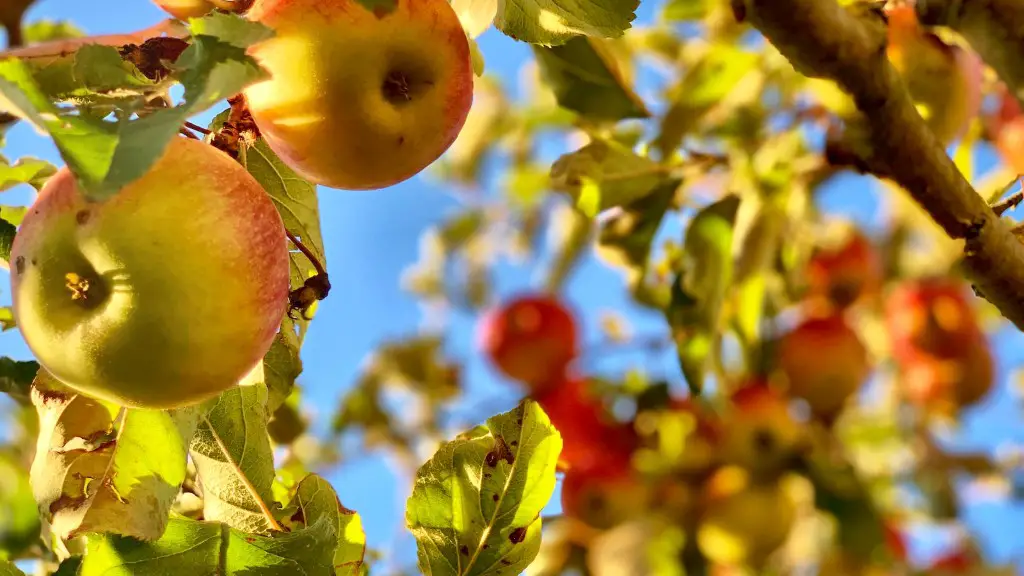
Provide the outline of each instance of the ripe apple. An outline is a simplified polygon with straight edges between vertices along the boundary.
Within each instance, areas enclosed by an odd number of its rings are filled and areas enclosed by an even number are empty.
[[[276,36],[252,47],[250,52],[271,76],[244,90],[252,116],[270,147],[298,174],[318,184],[335,188],[357,190],[378,189],[404,181],[424,169],[448,149],[464,126],[473,98],[473,76],[468,39],[452,6],[445,0],[397,0],[394,11],[370,10],[357,0],[256,0],[247,17],[275,30]]]
[[[187,21],[190,18],[198,18],[204,16],[213,10],[214,6],[207,0],[154,0],[155,4],[176,18]]]
[[[560,382],[534,395],[534,399],[545,412],[562,437],[563,446],[559,461],[560,469],[588,468],[607,461],[613,456],[629,459],[638,445],[634,427],[615,420],[607,411],[598,397],[592,394],[585,379],[575,376],[568,376]]]
[[[995,382],[995,368],[993,354],[985,337],[979,334],[966,343],[960,354],[954,357],[941,358],[922,353],[904,359],[901,368],[902,393],[908,402],[934,413],[954,416],[960,409],[978,404],[992,389]]]
[[[527,294],[510,299],[501,306],[485,315],[481,321],[478,333],[479,346],[499,370],[507,376],[524,384],[536,393],[549,384],[561,381],[569,365],[577,357],[577,322],[570,310],[554,296]]]
[[[701,551],[710,561],[723,566],[761,568],[766,559],[785,543],[796,520],[795,504],[779,483],[751,483],[742,478],[731,478],[743,474],[735,469],[727,467],[719,471],[707,484],[705,508],[697,533],[697,542]]]
[[[562,507],[564,515],[580,520],[593,528],[607,529],[626,521],[647,510],[652,493],[645,482],[635,471],[627,454],[610,452],[603,458],[583,467],[575,467],[566,471],[562,486]]]
[[[966,286],[963,282],[948,278],[935,277],[907,281],[896,287],[886,300],[886,322],[892,345],[893,353],[897,360],[908,359],[922,353],[944,358],[953,358],[959,356],[970,341],[976,338],[980,330],[968,299]]]
[[[894,68],[901,74],[908,91],[931,130],[943,146],[947,146],[963,135],[970,123],[981,111],[983,66],[979,57],[971,51],[947,43],[919,25],[912,0],[902,2],[889,2],[886,6],[888,21],[888,36],[887,55]]]
[[[789,468],[797,457],[806,449],[808,440],[804,426],[791,415],[787,399],[761,378],[753,378],[731,394],[731,410],[723,415],[721,456],[724,463],[734,465],[746,470],[757,479],[774,478]]]
[[[867,350],[857,333],[849,326],[842,314],[837,313],[826,316],[808,318],[780,339],[778,351],[778,367],[786,382],[788,393],[807,402],[813,414],[826,421],[831,421],[840,413],[849,398],[854,395],[867,379],[871,369]]]
[[[180,407],[208,399],[237,384],[267,353],[289,303],[289,259],[283,223],[271,199],[250,174],[227,154],[199,141],[177,137],[150,171],[104,202],[91,202],[85,199],[69,169],[63,168],[47,182],[16,233],[11,255],[13,308],[17,326],[40,364],[66,385],[86,395],[132,407],[162,409]]]
[[[871,242],[862,232],[854,228],[835,241],[818,247],[810,259],[808,266],[808,298],[827,300],[833,307],[844,309],[852,305],[861,298],[875,293],[881,285],[883,277],[883,266],[880,254]]]

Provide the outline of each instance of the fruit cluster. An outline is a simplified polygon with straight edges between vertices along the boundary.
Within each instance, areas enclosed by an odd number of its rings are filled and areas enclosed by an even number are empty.
[[[852,226],[814,251],[806,269],[806,289],[798,307],[801,320],[765,346],[770,356],[764,370],[729,382],[720,398],[666,397],[656,401],[639,401],[630,422],[618,421],[574,363],[580,351],[578,324],[569,307],[556,296],[532,294],[513,297],[486,315],[480,325],[480,349],[503,375],[515,381],[542,406],[564,439],[561,461],[563,514],[591,530],[607,530],[655,510],[682,526],[691,536],[703,556],[718,566],[760,566],[787,542],[799,512],[792,493],[793,478],[804,462],[832,449],[836,421],[865,385],[876,366],[854,323],[861,308],[880,308],[886,313],[902,398],[926,415],[945,414],[976,403],[993,385],[991,353],[957,281],[949,279],[917,279],[900,284],[883,299],[884,269],[881,256],[867,236]],[[906,554],[894,525],[888,525],[890,545],[877,553],[905,562]],[[840,557],[824,560],[836,564],[836,573],[855,560]],[[802,415],[794,406],[802,403],[807,408]]]

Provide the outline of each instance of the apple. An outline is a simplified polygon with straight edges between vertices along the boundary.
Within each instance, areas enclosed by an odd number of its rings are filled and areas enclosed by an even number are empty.
[[[836,313],[825,316],[808,318],[782,337],[778,349],[778,368],[786,383],[788,394],[806,401],[813,414],[825,421],[831,421],[841,412],[849,398],[857,392],[869,376],[871,368],[867,349],[856,332],[849,326],[842,314]]]
[[[735,469],[723,468],[706,485],[704,510],[697,533],[697,543],[702,553],[712,562],[720,566],[762,568],[765,561],[786,542],[796,520],[796,508],[794,502],[778,483],[751,483]]]
[[[190,18],[198,18],[206,15],[214,9],[214,5],[208,0],[154,0],[155,4],[179,20],[183,20],[187,21]]]
[[[255,367],[269,349],[288,307],[289,258],[284,225],[270,197],[244,168],[226,154],[200,141],[176,137],[150,171],[104,202],[88,202],[65,166],[46,183],[18,229],[11,252],[13,312],[20,332],[41,365],[61,382],[85,395],[130,407],[164,409],[197,403],[229,389]]]
[[[774,478],[791,467],[795,460],[807,447],[808,440],[804,426],[791,415],[787,398],[759,377],[754,377],[731,394],[731,409],[723,416],[721,446],[721,457],[723,462],[744,469],[757,479]]]
[[[885,302],[886,325],[891,341],[894,356],[899,361],[924,353],[942,358],[956,358],[981,331],[968,299],[966,283],[951,278],[935,277],[904,281],[892,291]]]
[[[906,400],[912,404],[937,414],[954,415],[961,409],[975,405],[988,395],[995,383],[995,371],[994,358],[988,342],[983,335],[979,334],[967,342],[958,356],[941,358],[922,353],[904,359],[901,368],[901,389]]]
[[[616,421],[608,412],[599,398],[590,392],[586,379],[575,376],[568,377],[532,397],[545,412],[562,437],[563,445],[558,466],[564,470],[578,467],[588,468],[609,460],[611,455],[628,459],[637,447],[638,443],[634,428],[630,425]]]
[[[947,146],[963,135],[972,120],[980,113],[984,67],[979,57],[971,51],[947,43],[921,26],[917,19],[913,0],[887,3],[888,33],[887,56],[894,67],[901,75],[909,93],[933,133],[943,146]]]
[[[275,30],[276,36],[252,47],[250,53],[271,76],[250,86],[244,91],[252,117],[269,146],[297,173],[315,183],[334,188],[356,190],[379,189],[410,179],[442,155],[454,142],[465,122],[473,100],[473,76],[469,42],[456,13],[446,0],[397,0],[394,11],[370,10],[357,0],[257,0],[246,16]]]
[[[816,248],[808,264],[808,297],[826,301],[836,308],[845,309],[864,297],[874,294],[882,284],[883,276],[883,265],[880,253],[867,237],[856,228],[849,230],[838,239]]]
[[[651,503],[652,492],[633,468],[628,454],[612,451],[587,466],[575,467],[566,471],[562,486],[561,500],[563,512],[566,516],[577,519],[592,527],[604,530],[626,521],[646,511]]]
[[[685,418],[682,423],[686,428],[686,434],[682,441],[682,453],[675,469],[686,477],[697,478],[705,476],[719,463],[719,444],[722,434],[721,423],[716,414],[688,397],[686,398],[671,398],[668,407],[673,416]]]
[[[527,294],[511,298],[501,306],[487,313],[481,321],[478,330],[479,347],[497,368],[508,377],[526,385],[529,389],[536,392],[548,385],[559,381],[578,354],[577,341],[578,337],[577,322],[571,311],[555,297],[541,294]]]

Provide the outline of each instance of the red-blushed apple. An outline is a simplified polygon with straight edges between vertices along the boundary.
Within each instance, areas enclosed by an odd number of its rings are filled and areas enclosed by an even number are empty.
[[[275,30],[276,36],[252,47],[250,52],[271,76],[244,90],[250,112],[267,143],[288,165],[306,179],[328,187],[355,190],[379,189],[407,180],[427,167],[451,146],[465,123],[473,98],[473,75],[469,42],[455,11],[446,0],[397,0],[394,11],[370,10],[357,0],[256,0],[247,17]]]
[[[950,278],[935,277],[905,281],[893,289],[887,298],[885,307],[886,321],[894,357],[899,361],[924,353],[942,358],[952,358],[958,356],[981,331],[967,296],[967,286],[964,282]]]
[[[784,378],[788,395],[805,400],[813,414],[827,422],[832,421],[844,408],[849,398],[859,390],[870,374],[871,369],[868,351],[858,335],[849,325],[841,312],[825,316],[807,318],[780,339],[778,350],[778,368]]]
[[[107,201],[87,202],[68,168],[61,169],[45,185],[17,232],[10,257],[14,317],[26,343],[43,367],[69,387],[93,397],[131,407],[165,409],[198,403],[233,387],[260,362],[270,346],[288,308],[289,258],[284,225],[270,197],[244,167],[221,151],[199,141],[176,137],[151,169]]]
[[[479,347],[495,366],[508,377],[526,385],[529,390],[538,392],[548,385],[559,382],[578,353],[578,337],[577,322],[572,312],[556,297],[540,294],[528,294],[512,298],[484,316],[479,324],[478,333]]]
[[[808,298],[824,300],[833,307],[845,309],[864,297],[875,294],[882,284],[883,276],[883,266],[881,256],[870,240],[861,232],[854,228],[832,243],[817,247],[808,264]]]
[[[721,447],[721,456],[724,463],[743,468],[758,480],[777,477],[791,466],[796,458],[808,447],[805,426],[791,415],[787,398],[761,378],[757,377],[743,383],[731,396],[731,406],[729,411],[723,415]]]
[[[566,471],[562,486],[561,501],[564,514],[597,529],[608,529],[646,511],[651,504],[652,491],[634,469],[628,452],[611,450],[603,454],[601,460],[596,460],[586,466],[572,468]]]
[[[932,413],[950,416],[956,416],[960,409],[976,405],[989,394],[995,384],[995,371],[994,358],[987,340],[982,334],[977,334],[966,343],[958,355],[942,358],[922,353],[902,358],[900,379],[902,394],[908,402]]]
[[[638,444],[635,430],[631,425],[617,421],[605,408],[599,397],[595,396],[589,388],[587,379],[576,376],[568,376],[559,382],[532,397],[545,412],[562,437],[563,446],[559,461],[559,468],[565,470],[577,467],[588,468],[608,459],[608,454],[632,454]]]
[[[207,0],[154,0],[155,4],[176,18],[187,21],[190,18],[198,18],[206,15],[214,9],[214,5]]]
[[[762,568],[767,558],[785,543],[796,520],[796,506],[779,482],[761,483],[751,482],[745,471],[734,467],[725,467],[717,472],[705,486],[703,512],[697,534],[697,543],[702,553],[713,563],[727,567],[749,567],[755,569]]]
[[[929,576],[945,576],[964,575],[973,573],[980,563],[976,555],[970,551],[959,547],[942,555],[930,564],[927,572]]]
[[[919,24],[915,12],[913,0],[887,2],[888,34],[887,57],[903,79],[909,93],[933,133],[943,146],[947,146],[962,136],[971,122],[980,112],[982,98],[983,64],[975,53],[959,46],[948,44]]]

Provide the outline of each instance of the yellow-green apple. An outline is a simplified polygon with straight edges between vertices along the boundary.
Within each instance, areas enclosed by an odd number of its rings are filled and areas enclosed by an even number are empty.
[[[788,394],[806,401],[813,414],[829,423],[841,412],[849,398],[858,391],[870,373],[870,362],[867,350],[857,333],[850,327],[841,312],[824,316],[807,318],[780,339],[778,350],[778,368],[785,381]]]
[[[271,344],[288,305],[289,259],[283,223],[270,197],[250,174],[227,154],[199,141],[176,137],[149,171],[104,202],[88,202],[66,166],[47,182],[17,231],[11,254],[11,277],[14,314],[18,328],[42,367],[70,387],[86,395],[131,407],[166,409],[197,403],[231,388],[259,363]]]
[[[982,97],[981,91],[984,68],[979,57],[971,51],[959,46],[949,44],[921,26],[917,19],[913,0],[903,0],[887,3],[888,33],[887,56],[894,67],[901,75],[909,93],[933,133],[943,146],[947,146],[963,135],[970,123],[980,112]]]
[[[359,0],[257,0],[247,16],[273,29],[277,35],[252,47],[250,52],[271,76],[247,88],[244,93],[257,126],[271,148],[296,172],[315,183],[334,188],[355,190],[378,189],[407,180],[427,167],[451,146],[464,124],[473,100],[473,78],[469,42],[455,11],[446,0],[397,0],[393,11],[367,9]]]
[[[208,0],[154,0],[155,4],[176,18],[183,20],[187,20],[190,18],[198,18],[204,16],[213,10],[215,6]]]
[[[710,561],[721,566],[761,568],[766,559],[785,543],[796,520],[796,505],[779,482],[764,483],[753,483],[739,468],[727,467],[717,472],[706,485],[704,510],[697,534],[697,542],[701,551]]]
[[[526,294],[512,298],[483,316],[478,329],[479,347],[496,367],[506,376],[523,384],[533,392],[540,392],[545,387],[559,382],[578,353],[577,344],[578,333],[576,320],[570,309],[555,297],[542,294]]]
[[[764,378],[755,377],[748,380],[731,395],[731,406],[729,411],[723,415],[721,444],[721,456],[724,463],[737,466],[748,471],[756,480],[775,478],[793,465],[794,461],[809,446],[805,426],[790,414],[788,399],[770,385]]]
[[[883,274],[882,260],[878,251],[867,237],[855,228],[850,228],[844,234],[830,242],[817,247],[808,264],[808,298],[824,300],[832,307],[844,309],[850,306],[862,298],[875,294],[881,285]]]

